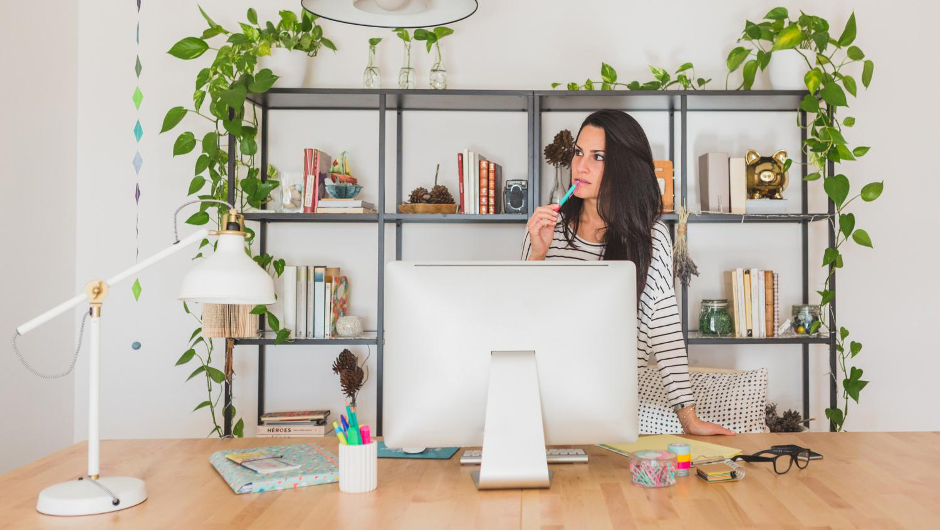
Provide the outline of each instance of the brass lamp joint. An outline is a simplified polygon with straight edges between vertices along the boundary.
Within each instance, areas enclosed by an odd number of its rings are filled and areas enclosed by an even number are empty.
[[[91,317],[100,317],[101,313],[101,307],[104,299],[107,295],[109,291],[109,286],[104,280],[91,280],[86,285],[84,291],[89,301],[91,308]]]
[[[240,235],[244,237],[248,237],[248,234],[244,230],[244,216],[235,209],[231,207],[224,216],[222,224],[223,228],[222,230],[211,231],[210,234],[215,235],[227,234]]]

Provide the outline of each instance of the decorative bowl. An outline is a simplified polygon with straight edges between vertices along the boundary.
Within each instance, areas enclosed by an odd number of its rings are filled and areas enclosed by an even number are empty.
[[[335,199],[352,199],[362,190],[362,186],[357,184],[347,183],[327,183],[324,185],[329,196]]]
[[[418,203],[414,204],[410,203],[403,203],[398,206],[399,212],[406,214],[426,214],[430,213],[441,214],[454,214],[457,210],[457,204],[440,204]]]

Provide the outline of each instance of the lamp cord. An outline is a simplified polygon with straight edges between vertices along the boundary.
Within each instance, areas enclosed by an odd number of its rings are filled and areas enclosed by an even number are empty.
[[[187,206],[192,204],[203,203],[217,203],[225,206],[231,209],[235,209],[234,205],[228,203],[224,201],[212,199],[199,199],[184,203],[177,208],[173,216],[173,222],[174,244],[178,243],[180,241],[178,235],[178,218],[179,212]]]
[[[106,493],[112,498],[112,504],[116,506],[120,504],[119,498],[105,486],[95,479],[88,477],[91,482],[101,489]]]
[[[17,331],[14,335],[12,341],[12,346],[14,352],[25,367],[32,373],[38,377],[45,379],[55,379],[63,377],[72,372],[75,366],[82,342],[84,329],[90,310],[84,314],[81,325],[77,347],[69,368],[64,372],[57,374],[45,374],[38,371],[29,365],[19,350],[16,342],[17,338],[21,334]]]

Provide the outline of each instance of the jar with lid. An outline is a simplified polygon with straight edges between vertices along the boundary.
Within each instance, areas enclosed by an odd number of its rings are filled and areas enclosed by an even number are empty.
[[[702,300],[701,309],[699,320],[699,327],[700,333],[704,335],[723,336],[730,336],[734,334],[734,322],[728,310],[729,302],[723,298],[716,300]]]
[[[797,334],[810,335],[812,329],[815,336],[818,331],[821,322],[821,309],[819,305],[802,304],[792,306],[791,317],[791,329]]]

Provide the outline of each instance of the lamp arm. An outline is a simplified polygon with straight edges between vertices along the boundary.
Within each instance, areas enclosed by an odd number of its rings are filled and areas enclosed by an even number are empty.
[[[178,252],[188,246],[207,237],[210,232],[205,229],[200,229],[181,241],[176,242],[170,246],[106,280],[107,286],[113,286],[166,258]],[[16,328],[18,335],[24,335],[42,324],[84,302],[88,301],[86,294],[82,293],[62,303]]]

